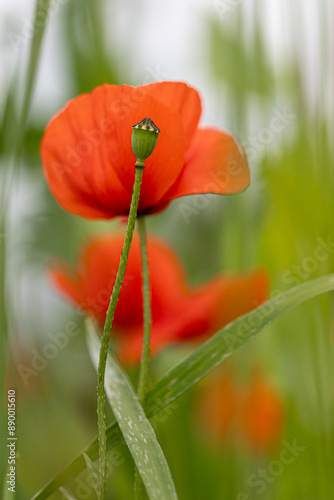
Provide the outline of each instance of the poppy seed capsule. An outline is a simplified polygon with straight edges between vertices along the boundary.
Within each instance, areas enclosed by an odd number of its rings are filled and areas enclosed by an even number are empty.
[[[144,168],[144,160],[150,156],[155,148],[160,130],[153,122],[150,118],[144,118],[143,120],[133,125],[132,137],[131,138],[132,150],[136,158],[135,166]]]

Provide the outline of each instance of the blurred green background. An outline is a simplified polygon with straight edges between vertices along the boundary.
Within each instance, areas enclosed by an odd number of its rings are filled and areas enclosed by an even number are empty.
[[[96,424],[95,375],[82,334],[70,339],[68,345],[36,373],[29,372],[45,345],[72,320],[82,325],[82,318],[59,298],[49,284],[46,271],[50,259],[58,255],[73,263],[81,244],[90,233],[113,230],[119,222],[89,222],[64,212],[51,196],[43,177],[39,156],[39,142],[47,121],[71,98],[104,82],[136,85],[164,79],[184,80],[200,89],[205,107],[203,121],[231,131],[245,144],[252,173],[251,187],[241,195],[230,197],[211,196],[201,209],[196,196],[174,201],[165,212],[148,218],[149,229],[169,241],[181,256],[191,283],[197,284],[219,272],[237,272],[262,267],[268,271],[273,291],[282,291],[301,282],[333,271],[334,145],[334,7],[331,1],[232,0],[164,2],[96,0],[54,0],[50,8],[38,63],[37,48],[42,28],[32,37],[33,1],[15,12],[1,8],[3,26],[0,49],[3,56],[0,109],[1,223],[1,283],[2,387],[15,386],[17,393],[18,470],[16,500],[30,498],[42,485],[80,453],[97,432]],[[180,499],[328,500],[334,497],[334,398],[333,297],[328,294],[294,310],[270,326],[257,339],[245,345],[228,362],[241,381],[247,380],[254,367],[260,367],[267,380],[277,389],[285,409],[286,421],[281,440],[270,452],[259,454],[240,445],[237,438],[213,447],[196,416],[198,395],[204,382],[184,396],[155,427],[170,466]],[[132,498],[133,466],[125,445],[120,445],[111,457],[110,499],[119,500]],[[285,445],[295,440],[303,449],[295,460],[269,479],[260,495],[249,478],[278,459]],[[185,348],[165,351],[153,364],[153,378],[160,375],[185,355]],[[67,486],[76,498],[95,498],[86,472]],[[2,448],[1,478],[7,451]],[[59,490],[51,498],[66,498]],[[184,204],[192,210],[185,216]],[[319,259],[318,246],[324,249]],[[41,1],[41,13],[47,1]]]

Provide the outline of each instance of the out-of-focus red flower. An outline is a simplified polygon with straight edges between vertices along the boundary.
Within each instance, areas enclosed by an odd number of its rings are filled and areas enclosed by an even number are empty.
[[[44,172],[51,191],[61,206],[69,212],[91,219],[108,218],[128,214],[134,181],[134,157],[131,146],[132,125],[149,116],[161,131],[157,145],[152,155],[146,160],[138,211],[139,214],[158,212],[167,206],[171,200],[185,195],[203,193],[231,194],[244,190],[249,184],[249,171],[246,160],[231,136],[212,127],[198,128],[201,111],[201,103],[198,91],[181,82],[162,82],[136,87],[105,84],[96,88],[90,93],[80,95],[68,103],[50,122],[46,128],[41,145],[41,155]]]
[[[283,433],[285,417],[285,411],[283,402],[278,392],[272,384],[266,380],[265,375],[258,370],[254,373],[246,386],[242,386],[236,379],[231,370],[224,369],[213,377],[201,390],[197,404],[198,409],[197,413],[201,426],[205,429],[205,433],[214,443],[219,444],[235,441],[258,453],[270,451],[279,441]]]
[[[198,403],[198,417],[202,428],[204,427],[216,443],[220,443],[227,440],[231,437],[237,412],[237,406],[239,401],[237,385],[230,371],[226,370],[217,378],[212,378],[211,383],[207,385],[202,391]]]
[[[250,385],[243,395],[241,403],[239,416],[241,433],[248,444],[254,449],[259,452],[269,450],[278,442],[281,437],[284,424],[284,417],[285,415],[283,403],[276,389],[264,377],[257,373],[252,378]]]
[[[244,314],[266,299],[268,287],[266,274],[262,271],[240,276],[219,276],[198,287],[190,287],[187,283],[183,268],[174,252],[159,239],[148,237],[148,252],[152,302],[152,335],[151,342],[152,352],[159,350],[162,346],[174,342],[191,340],[212,334],[238,316]],[[52,278],[58,289],[87,313],[95,318],[103,327],[125,236],[121,235],[95,237],[84,247],[76,268],[72,270],[63,265],[52,268]],[[138,362],[141,353],[143,329],[142,322],[141,260],[139,239],[135,235],[130,251],[124,281],[116,308],[113,326],[122,358],[129,361]]]

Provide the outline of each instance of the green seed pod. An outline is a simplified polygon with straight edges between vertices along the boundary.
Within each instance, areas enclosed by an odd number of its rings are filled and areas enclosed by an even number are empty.
[[[144,167],[144,160],[150,156],[155,148],[160,130],[153,122],[150,118],[145,118],[141,121],[133,125],[132,137],[131,138],[132,150],[137,160],[135,164],[136,167]]]

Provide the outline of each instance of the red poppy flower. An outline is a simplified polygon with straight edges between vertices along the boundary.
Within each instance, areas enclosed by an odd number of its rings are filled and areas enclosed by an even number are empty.
[[[237,408],[239,397],[239,390],[232,375],[229,370],[224,370],[223,373],[219,372],[217,377],[217,369],[203,387],[199,395],[197,405],[198,411],[196,412],[199,420],[200,426],[212,439],[215,444],[220,444],[232,437],[232,433],[237,412]]]
[[[201,426],[214,444],[222,444],[232,439],[258,453],[270,451],[279,441],[283,432],[285,416],[284,404],[277,390],[271,383],[267,381],[263,373],[259,370],[254,373],[246,386],[242,387],[233,374],[231,370],[224,369],[214,374],[206,385],[204,385],[197,403],[198,408],[197,413]]]
[[[246,313],[266,298],[267,290],[267,279],[265,274],[260,271],[244,276],[229,277],[219,276],[200,286],[190,288],[186,282],[184,271],[179,261],[171,249],[158,239],[150,237],[148,241],[148,250],[152,303],[152,352],[159,350],[163,345],[173,342],[189,340],[202,337],[213,333],[238,316]],[[63,267],[57,267],[52,270],[52,277],[58,288],[84,311],[95,318],[103,327],[123,244],[123,234],[93,238],[83,249],[76,269],[72,271]],[[113,327],[122,359],[137,362],[141,354],[143,332],[142,319],[141,261],[139,240],[135,235],[129,255],[124,281],[116,308]]]
[[[69,212],[91,219],[108,218],[128,214],[132,192],[135,172],[134,165],[135,160],[131,146],[132,125],[149,116],[161,131],[157,145],[152,155],[146,160],[138,212],[142,214],[158,212],[167,206],[171,200],[186,195],[200,193],[232,194],[245,189],[249,183],[249,170],[245,159],[231,136],[214,128],[198,128],[201,111],[201,102],[198,92],[184,83],[178,82],[163,82],[136,87],[105,84],[96,88],[90,93],[80,95],[72,100],[48,124],[41,143],[41,156],[45,175],[51,191],[61,206]]]
[[[271,449],[279,440],[282,434],[284,423],[284,408],[283,403],[277,391],[261,374],[258,373],[253,376],[250,386],[243,396],[240,411],[240,428],[243,434],[244,438],[254,450],[259,452]]]

